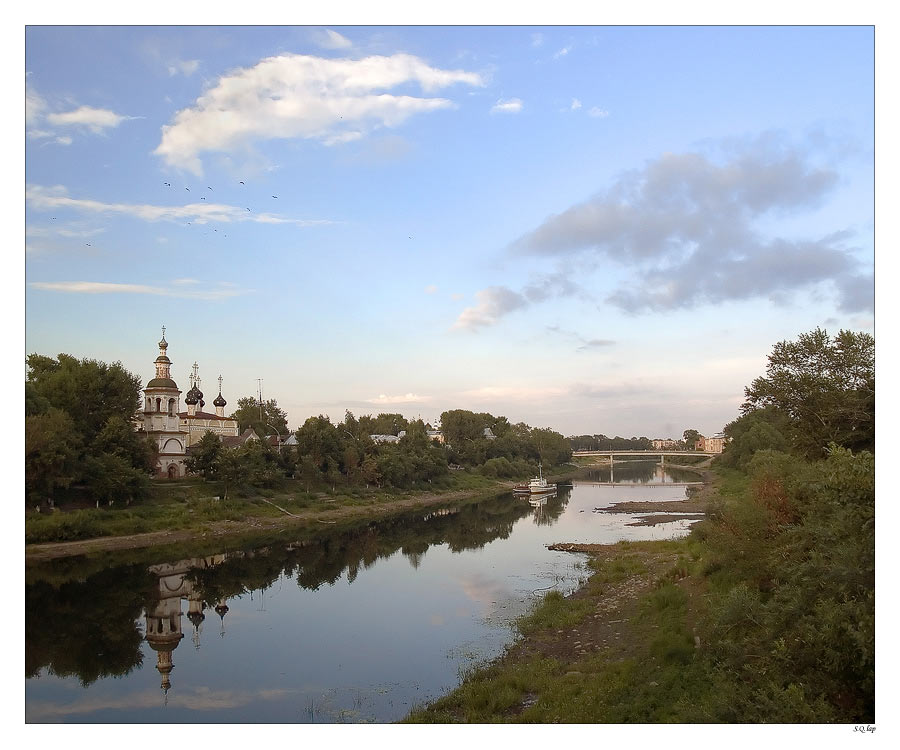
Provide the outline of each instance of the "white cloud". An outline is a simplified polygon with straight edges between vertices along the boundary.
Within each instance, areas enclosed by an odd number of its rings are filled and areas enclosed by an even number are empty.
[[[54,142],[60,145],[71,145],[73,139],[69,136],[60,136],[55,138]]]
[[[544,41],[544,37],[542,33],[533,33],[531,36],[531,47],[538,47],[542,46]]]
[[[407,394],[390,396],[381,393],[377,398],[368,399],[367,403],[382,405],[412,403],[418,403],[429,400],[430,396],[422,396],[412,393],[405,393]]]
[[[346,49],[353,46],[351,41],[339,33],[329,29],[318,32],[315,36],[315,41],[318,46],[324,49]]]
[[[170,76],[174,76],[180,73],[181,74],[187,76],[193,75],[198,70],[200,62],[199,60],[175,60],[167,66],[168,72]]]
[[[505,287],[492,286],[480,291],[475,294],[479,302],[474,306],[464,309],[453,326],[456,329],[475,330],[479,328],[492,325],[505,315],[513,310],[527,306],[528,302],[525,297]]]
[[[589,116],[596,118],[604,118],[609,116],[609,112],[600,108],[595,106],[591,108],[589,112]]]
[[[51,188],[32,185],[26,187],[26,201],[35,208],[42,210],[61,208],[91,213],[108,214],[120,214],[147,221],[188,221],[204,224],[210,222],[250,222],[270,224],[295,224],[299,226],[327,225],[334,222],[326,220],[311,220],[293,219],[265,213],[256,213],[240,207],[209,202],[194,203],[178,206],[169,206],[146,204],[108,203],[87,199],[69,198],[64,187],[58,186]]]
[[[572,50],[572,45],[562,48],[555,53],[554,52],[553,58],[558,59],[567,55]]]
[[[425,292],[429,294],[433,294],[438,291],[438,287],[437,286],[432,284],[425,287]]]
[[[62,113],[51,113],[46,116],[47,121],[54,125],[61,126],[73,125],[86,127],[92,132],[99,134],[110,128],[117,127],[122,121],[133,118],[117,114],[109,110],[96,108],[88,106],[81,106],[74,110]]]
[[[474,86],[484,86],[481,75],[461,70],[444,70],[432,67],[413,55],[372,56],[361,59],[329,59],[306,55],[284,54],[261,60],[253,67],[236,70],[222,77],[191,106],[178,112],[171,123],[163,127],[161,141],[154,153],[169,165],[202,174],[201,153],[207,151],[227,152],[251,145],[256,140],[302,138],[332,144],[359,138],[378,127],[397,127],[412,115],[454,107],[449,99],[387,93],[396,87],[415,82],[426,94],[459,83]]]
[[[85,294],[138,294],[208,300],[215,300],[224,299],[245,294],[252,290],[242,290],[228,282],[211,283],[204,289],[176,289],[145,285],[102,282],[78,281],[64,281],[60,282],[33,282],[29,284],[33,288],[48,291]]]
[[[47,107],[46,101],[26,82],[25,119],[26,125],[37,122],[42,116]]]
[[[575,111],[581,108],[583,106],[582,105],[581,101],[576,98],[573,98],[571,103],[570,108],[571,111]]]
[[[523,103],[519,98],[504,99],[500,98],[490,110],[491,114],[498,113],[517,113],[521,111],[523,107]]]

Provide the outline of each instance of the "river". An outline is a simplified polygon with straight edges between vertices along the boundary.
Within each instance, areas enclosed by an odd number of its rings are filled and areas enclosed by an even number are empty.
[[[559,488],[558,494],[537,507],[508,493],[489,500],[430,509],[339,531],[324,529],[314,537],[192,558],[103,566],[89,560],[59,561],[26,569],[26,721],[121,723],[391,722],[403,718],[411,708],[453,690],[466,670],[498,655],[515,637],[513,622],[550,589],[570,593],[589,575],[582,556],[545,549],[554,542],[610,542],[667,538],[687,534],[691,521],[682,519],[651,527],[630,526],[636,516],[597,512],[617,501],[682,500],[695,474],[674,472],[644,461],[616,465],[614,486],[602,469]]]

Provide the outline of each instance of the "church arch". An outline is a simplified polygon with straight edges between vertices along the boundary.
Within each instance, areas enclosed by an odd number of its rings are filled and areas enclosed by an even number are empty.
[[[178,439],[174,438],[168,438],[164,444],[162,450],[163,453],[178,453],[183,452],[183,447],[181,443]]]

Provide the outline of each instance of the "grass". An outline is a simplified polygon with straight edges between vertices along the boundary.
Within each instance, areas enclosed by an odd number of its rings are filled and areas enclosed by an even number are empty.
[[[513,647],[504,658],[470,671],[457,689],[428,706],[415,709],[405,721],[412,723],[631,723],[706,722],[714,713],[716,682],[698,659],[692,626],[706,605],[698,585],[705,551],[703,543],[689,538],[677,540],[619,544],[610,559],[591,559],[588,564],[594,573],[578,595],[566,598],[555,592],[546,595],[534,611],[517,621],[518,628],[525,637],[521,649]],[[559,631],[579,627],[611,587],[640,578],[653,583],[649,591],[630,604],[630,609],[609,614],[621,635],[616,644],[587,653],[553,647]],[[646,562],[654,555],[673,560],[670,567],[651,569]]]
[[[68,509],[42,513],[26,512],[25,527],[25,544],[73,541],[163,531],[202,530],[214,522],[283,517],[282,511],[266,502],[263,498],[293,514],[311,510],[330,513],[340,508],[388,507],[401,498],[412,497],[421,492],[438,495],[454,492],[494,493],[503,487],[497,481],[466,471],[458,471],[439,481],[411,490],[346,487],[310,487],[302,480],[285,480],[278,488],[232,488],[226,500],[215,498],[224,494],[218,483],[194,479],[154,482],[148,500],[128,505]]]

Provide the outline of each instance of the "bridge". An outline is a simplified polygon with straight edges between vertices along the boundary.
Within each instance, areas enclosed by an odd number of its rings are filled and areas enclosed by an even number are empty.
[[[721,453],[698,451],[678,451],[652,450],[595,450],[573,451],[572,457],[588,457],[601,456],[608,457],[612,481],[613,464],[615,463],[615,457],[628,457],[651,458],[659,456],[663,467],[665,466],[665,456],[671,456],[680,457],[689,456],[716,457]]]

